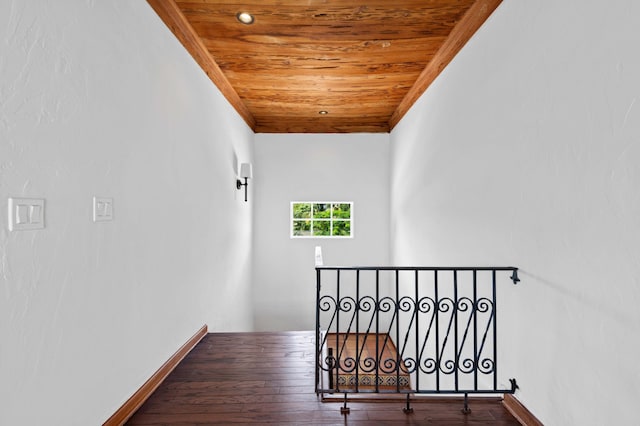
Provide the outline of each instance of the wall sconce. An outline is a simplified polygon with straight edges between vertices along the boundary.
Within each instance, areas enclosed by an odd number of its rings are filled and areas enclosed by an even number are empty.
[[[240,179],[237,179],[236,183],[236,187],[239,191],[244,185],[245,191],[245,196],[244,201],[247,202],[247,188],[248,184],[247,180],[252,178],[252,163],[242,163],[240,166],[240,178],[244,178],[244,183],[242,183]]]

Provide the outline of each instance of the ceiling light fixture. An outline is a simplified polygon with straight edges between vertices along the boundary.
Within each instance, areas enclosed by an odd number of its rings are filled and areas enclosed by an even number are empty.
[[[253,24],[255,20],[254,16],[247,12],[240,12],[236,14],[236,16],[237,20],[242,23],[246,25],[248,25]]]
[[[327,115],[328,113],[328,111],[324,110],[320,110],[319,113],[321,115]]]

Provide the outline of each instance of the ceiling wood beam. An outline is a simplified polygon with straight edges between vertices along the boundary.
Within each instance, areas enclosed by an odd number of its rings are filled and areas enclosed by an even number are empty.
[[[405,96],[392,115],[389,121],[389,127],[391,131],[394,128],[417,100],[427,89],[436,78],[500,4],[503,0],[478,0],[472,5],[454,28],[449,36],[435,55],[422,72],[410,90]]]
[[[214,59],[209,52],[200,38],[195,32],[181,11],[176,4],[174,0],[147,0],[148,4],[151,6],[200,66],[211,80],[240,115],[251,129],[255,131],[256,125],[256,120],[227,79]]]

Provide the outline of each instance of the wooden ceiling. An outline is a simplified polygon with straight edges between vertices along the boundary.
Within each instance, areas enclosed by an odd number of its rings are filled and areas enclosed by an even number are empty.
[[[328,133],[389,132],[503,0],[164,0],[147,0],[232,105],[256,133]],[[239,12],[250,12],[256,19],[252,25],[241,24],[236,17]]]

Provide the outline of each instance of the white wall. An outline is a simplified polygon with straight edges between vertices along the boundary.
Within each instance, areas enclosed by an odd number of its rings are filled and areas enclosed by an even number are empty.
[[[547,425],[637,424],[637,415],[632,408],[640,397],[640,308],[640,168],[640,49],[640,4],[634,0],[620,0],[610,3],[570,0],[559,2],[505,1],[391,134],[391,257],[394,264],[514,265],[522,268],[522,284],[505,290],[501,318],[510,355],[501,359],[501,371],[517,378],[521,388],[516,396]]]
[[[254,304],[255,328],[259,330],[313,330],[315,326],[315,284],[314,246],[321,245],[325,265],[384,265],[388,264],[389,134],[286,134],[256,134],[255,145],[254,195],[255,203],[254,228],[254,248],[255,252],[253,298]],[[354,239],[290,239],[290,201],[334,201],[354,201]]]
[[[60,2],[15,0],[0,2],[0,275],[0,425],[100,425],[205,322],[213,330],[250,330],[253,322],[249,300],[252,220],[251,204],[245,204],[235,186],[235,163],[252,160],[253,133],[233,110],[145,1],[116,2],[71,0]],[[7,197],[46,198],[46,227],[43,231],[7,231]],[[115,221],[92,224],[92,196],[114,197]]]

